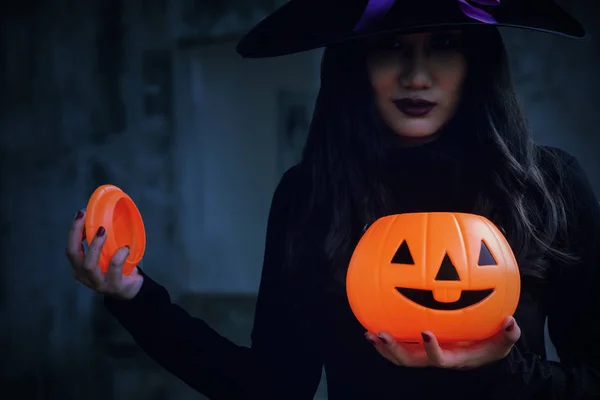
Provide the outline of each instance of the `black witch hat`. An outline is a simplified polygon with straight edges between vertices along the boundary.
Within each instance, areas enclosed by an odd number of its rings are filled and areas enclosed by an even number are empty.
[[[384,33],[400,33],[438,28],[488,24],[504,27],[522,28],[566,36],[572,38],[583,38],[587,35],[581,24],[552,0],[343,0],[291,0],[255,26],[238,44],[237,51],[241,56],[248,58],[260,58],[280,56],[314,49],[346,41]]]

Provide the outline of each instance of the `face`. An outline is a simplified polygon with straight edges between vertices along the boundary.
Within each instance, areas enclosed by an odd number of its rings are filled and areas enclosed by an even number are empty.
[[[384,121],[396,134],[405,138],[423,140],[431,137],[443,127],[454,115],[460,102],[463,85],[467,71],[467,63],[464,56],[462,35],[460,31],[446,31],[448,32],[423,33],[377,38],[369,43],[367,62],[370,81],[374,90],[375,100]]]

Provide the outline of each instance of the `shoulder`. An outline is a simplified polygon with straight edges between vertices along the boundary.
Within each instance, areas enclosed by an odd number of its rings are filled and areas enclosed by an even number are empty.
[[[597,240],[600,236],[600,205],[595,191],[585,171],[576,158],[565,150],[554,147],[540,146],[539,151],[538,164],[550,190],[557,196],[557,200],[561,201],[563,209],[568,220],[569,229],[574,236],[591,235]],[[593,235],[589,232],[595,231]]]
[[[298,164],[293,166],[284,172],[278,183],[272,198],[271,207],[271,214],[287,220],[299,212],[299,207],[306,206],[310,193],[310,175],[305,166]]]
[[[549,146],[544,146],[538,145],[536,154],[537,156],[537,164],[542,173],[549,183],[555,185],[564,190],[573,189],[573,183],[587,182],[587,176],[575,157],[565,150],[557,147]]]
[[[310,180],[309,179],[309,175],[306,168],[301,164],[296,164],[285,171],[280,180],[275,191],[275,198],[285,198],[289,199],[297,196],[302,193],[307,191]]]
[[[598,205],[598,199],[585,171],[576,158],[565,150],[554,147],[544,146],[539,146],[539,153],[538,164],[546,179],[550,179],[549,184],[552,184],[560,193],[562,199],[569,211],[590,216],[593,210],[593,217],[597,219],[597,223],[600,224],[600,208]]]
[[[539,166],[543,169],[552,168],[552,167],[562,169],[567,168],[577,161],[575,157],[565,150],[557,147],[537,145],[537,154]]]
[[[284,185],[298,184],[307,179],[307,168],[302,164],[295,164],[284,172],[281,178],[279,186]]]

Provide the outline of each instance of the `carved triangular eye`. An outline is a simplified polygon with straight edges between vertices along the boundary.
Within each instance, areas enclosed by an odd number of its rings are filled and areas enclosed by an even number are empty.
[[[414,260],[412,256],[406,241],[403,241],[393,258],[392,261],[393,264],[403,264],[414,265]]]
[[[460,277],[456,268],[446,252],[443,259],[439,270],[435,278],[436,281],[460,281]]]
[[[482,239],[481,244],[481,246],[479,258],[478,263],[479,266],[492,266],[497,265],[497,262],[493,256],[491,252],[484,241]]]

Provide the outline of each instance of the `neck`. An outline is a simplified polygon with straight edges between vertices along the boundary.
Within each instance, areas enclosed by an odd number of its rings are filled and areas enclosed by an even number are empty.
[[[436,132],[436,133],[422,137],[414,137],[398,136],[398,143],[399,147],[406,148],[411,148],[420,146],[434,141],[438,139],[442,132]]]

